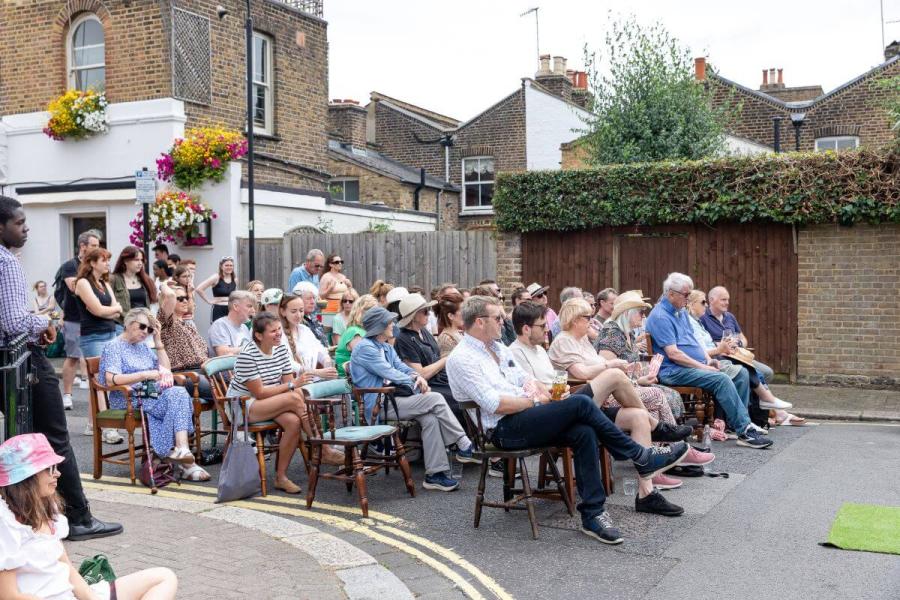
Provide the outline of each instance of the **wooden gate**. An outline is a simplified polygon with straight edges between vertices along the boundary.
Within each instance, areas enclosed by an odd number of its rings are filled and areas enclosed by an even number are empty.
[[[608,286],[619,290],[640,289],[655,302],[660,295],[662,282],[669,272],[678,271],[691,275],[697,288],[708,291],[712,286],[725,285],[730,291],[732,312],[736,315],[759,359],[771,366],[776,372],[794,374],[796,370],[797,340],[797,262],[794,232],[790,226],[771,224],[725,224],[712,227],[700,225],[606,228],[575,232],[554,233],[542,232],[523,235],[522,252],[524,284],[536,281],[550,286],[551,301],[558,307],[558,294],[566,285],[576,285],[594,293]]]

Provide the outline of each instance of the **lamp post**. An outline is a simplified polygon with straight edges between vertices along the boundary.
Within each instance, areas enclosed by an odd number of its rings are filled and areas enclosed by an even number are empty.
[[[253,89],[253,24],[251,10],[251,0],[246,0],[246,70],[247,78],[246,82],[247,104],[247,129],[248,151],[247,155],[248,169],[247,175],[248,181],[248,205],[249,253],[248,270],[249,280],[255,280],[255,258],[254,189],[254,122]]]
[[[805,118],[805,113],[791,113],[791,118],[792,124],[795,130],[795,151],[800,151],[801,131]]]

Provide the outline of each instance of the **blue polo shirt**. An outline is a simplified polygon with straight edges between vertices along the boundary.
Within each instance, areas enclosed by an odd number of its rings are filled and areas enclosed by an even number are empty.
[[[674,344],[683,352],[695,360],[704,364],[708,358],[703,348],[695,337],[688,313],[686,309],[677,310],[664,296],[652,310],[646,322],[646,329],[652,338],[653,352],[663,356],[663,362],[660,369],[660,378],[684,367],[675,363],[666,355],[664,348]]]
[[[729,312],[725,312],[721,322],[711,312],[708,307],[705,314],[700,317],[700,321],[703,326],[710,334],[714,342],[719,343],[723,336],[723,330],[727,328],[732,330],[736,334],[741,333],[741,329],[736,319],[733,314]]]

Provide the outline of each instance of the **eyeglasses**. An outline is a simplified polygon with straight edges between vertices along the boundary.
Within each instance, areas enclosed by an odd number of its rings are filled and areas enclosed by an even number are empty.
[[[351,303],[351,304],[355,301],[351,298],[347,298],[349,299],[344,299],[343,298],[342,303]]]
[[[175,299],[179,302],[184,302],[188,300],[188,297],[186,296],[179,296]]]
[[[138,326],[141,331],[146,331],[150,334],[153,334],[155,331],[154,327],[144,323],[137,323]]]
[[[540,299],[544,297],[544,294],[542,293],[540,294],[532,294],[531,298],[534,299]]]
[[[682,292],[674,290],[669,290],[673,293],[680,295],[685,298],[687,298],[689,297],[691,292]]]
[[[344,261],[342,260],[335,260],[330,264],[344,264]]]
[[[701,305],[706,306],[708,305],[708,301],[705,299],[701,301],[700,300]]]
[[[487,318],[495,320],[498,323],[502,323],[503,319],[502,315],[490,316],[492,315],[483,314],[478,316],[478,318]]]
[[[532,328],[536,328],[544,330],[547,329],[547,325],[546,320],[545,322],[539,323],[535,323],[531,325]]]
[[[51,476],[58,476],[59,474],[58,466],[54,464],[44,470]]]

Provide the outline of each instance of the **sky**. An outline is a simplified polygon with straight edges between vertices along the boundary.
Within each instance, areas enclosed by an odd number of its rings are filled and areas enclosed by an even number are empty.
[[[538,65],[534,15],[518,16],[538,5],[540,53],[567,57],[569,69],[582,69],[584,46],[601,52],[609,15],[632,15],[643,25],[659,21],[695,56],[706,56],[722,76],[758,90],[764,68],[783,68],[787,87],[821,84],[826,92],[883,62],[879,0],[756,0],[752,3],[729,0],[600,0],[379,0],[324,0],[325,19],[329,22],[330,98],[353,98],[365,105],[374,90],[461,120],[469,119],[518,88],[521,77],[533,77]],[[885,25],[885,43],[900,38],[900,0],[884,0],[884,21],[899,21]]]

